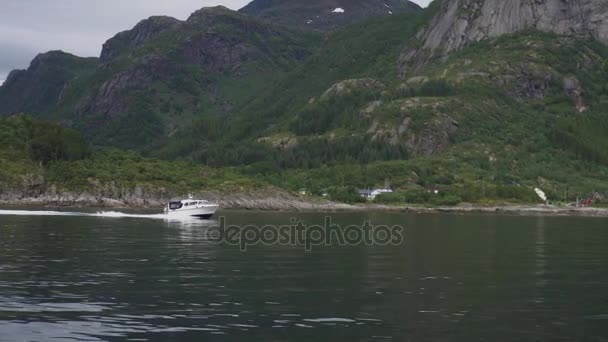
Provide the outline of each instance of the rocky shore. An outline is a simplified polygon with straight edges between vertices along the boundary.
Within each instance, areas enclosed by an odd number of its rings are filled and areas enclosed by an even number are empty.
[[[348,204],[334,202],[316,197],[299,195],[282,189],[270,186],[253,188],[247,187],[226,186],[221,190],[212,190],[192,193],[193,197],[205,199],[218,203],[223,209],[279,211],[317,211],[321,212],[344,211],[378,211],[424,213],[486,214],[530,215],[608,217],[608,208],[581,208],[540,205],[515,205],[485,206],[469,204],[447,207],[426,207],[415,205]],[[64,207],[83,208],[142,209],[162,209],[171,198],[183,198],[178,190],[143,184],[130,186],[118,185],[113,182],[102,183],[90,178],[86,189],[79,191],[71,191],[62,189],[56,185],[47,183],[43,177],[29,176],[20,185],[11,187],[0,184],[0,206]]]
[[[139,208],[144,209],[163,208],[170,198],[182,197],[162,189],[141,187],[135,187],[131,189],[114,189],[114,191],[92,190],[80,192],[58,191],[52,187],[47,191],[40,193],[26,193],[18,191],[6,192],[0,192],[0,205],[13,206],[81,207],[108,208]],[[360,210],[359,207],[311,197],[299,196],[281,189],[269,187],[269,188],[223,192],[219,191],[210,191],[193,193],[194,197],[216,202],[224,209],[258,210],[299,211],[313,211]]]
[[[573,216],[596,217],[601,217],[608,218],[608,208],[587,208],[567,207],[544,205],[516,205],[490,206],[469,205],[465,206],[441,207],[428,208],[412,207],[398,207],[393,210],[405,211],[409,211],[421,213],[441,213],[464,214],[499,214],[510,215],[533,216]]]
[[[223,209],[275,211],[319,211],[323,212],[348,211],[375,211],[420,213],[483,214],[562,216],[608,217],[608,208],[581,208],[544,205],[511,205],[497,206],[463,205],[448,207],[426,207],[411,205],[404,205],[392,206],[376,204],[364,204],[350,205],[307,196],[301,196],[276,188],[255,189],[236,192],[224,193],[217,191],[200,192],[193,195],[198,198],[202,198],[219,203]],[[74,207],[79,208],[90,207],[94,208],[133,209],[161,209],[171,197],[156,189],[152,193],[148,189],[135,187],[116,196],[105,196],[101,193],[92,194],[86,191],[80,193],[52,191],[29,196],[25,194],[16,192],[0,193],[0,206]]]

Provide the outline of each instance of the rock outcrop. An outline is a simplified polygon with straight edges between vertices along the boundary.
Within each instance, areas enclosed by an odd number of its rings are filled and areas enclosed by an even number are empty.
[[[447,115],[440,115],[430,121],[424,124],[420,132],[411,134],[406,143],[406,146],[409,152],[418,156],[429,156],[446,151],[450,146],[450,138],[458,129],[459,123],[455,120]]]
[[[584,100],[583,95],[584,92],[580,82],[576,77],[572,76],[568,76],[563,79],[563,88],[565,93],[574,103],[578,112],[581,113],[587,111],[587,107]]]
[[[129,111],[131,103],[131,99],[126,95],[129,90],[147,87],[151,84],[154,78],[155,74],[167,74],[168,62],[160,56],[148,55],[137,64],[132,65],[123,71],[113,75],[107,80],[103,82],[99,88],[91,95],[82,99],[75,107],[74,113],[78,119],[85,119],[81,122],[89,121],[87,125],[93,127],[97,125],[106,123],[123,115]]]
[[[416,38],[420,44],[406,48],[400,58],[400,69],[403,74],[418,70],[430,61],[447,58],[449,53],[460,49],[472,43],[506,34],[529,30],[536,30],[563,35],[571,35],[596,39],[608,45],[608,1],[602,0],[447,0],[441,3],[438,12],[427,27],[421,30]]]

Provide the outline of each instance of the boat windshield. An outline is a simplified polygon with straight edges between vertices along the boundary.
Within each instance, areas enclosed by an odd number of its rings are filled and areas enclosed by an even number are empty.
[[[183,205],[182,204],[181,202],[171,202],[169,203],[169,207],[172,211],[173,210],[181,209]]]

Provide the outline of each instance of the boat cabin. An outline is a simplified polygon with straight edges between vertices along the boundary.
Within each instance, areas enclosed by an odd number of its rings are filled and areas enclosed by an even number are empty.
[[[172,210],[187,209],[191,207],[203,206],[209,204],[209,202],[207,201],[184,200],[183,200],[181,201],[173,201],[169,202],[169,209]]]
[[[169,209],[174,210],[182,209],[183,205],[181,201],[179,202],[170,202],[169,205]]]

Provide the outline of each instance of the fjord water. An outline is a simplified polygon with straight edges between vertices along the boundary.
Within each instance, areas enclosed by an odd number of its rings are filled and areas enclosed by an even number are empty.
[[[402,246],[324,246],[307,253],[299,246],[254,246],[242,253],[239,248],[207,241],[205,231],[210,223],[170,222],[143,215],[90,215],[51,213],[29,216],[23,212],[4,212],[0,217],[0,341],[152,341],[263,340],[373,341],[378,340],[422,341],[606,341],[608,337],[608,220],[591,218],[434,215],[398,213],[331,213],[334,223],[345,225],[371,220],[373,224],[401,225],[406,228]],[[326,214],[225,212],[226,219],[235,224],[288,224],[294,215],[308,223],[322,223]]]

